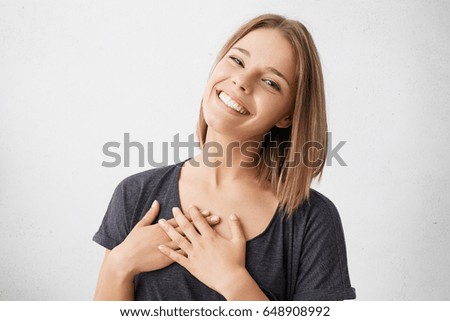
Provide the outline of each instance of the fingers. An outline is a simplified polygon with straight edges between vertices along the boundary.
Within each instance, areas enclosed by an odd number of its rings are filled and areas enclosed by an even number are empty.
[[[154,221],[160,211],[160,203],[155,199],[151,207],[138,223],[136,224],[134,228],[141,227],[150,226]],[[220,218],[217,216],[210,216],[210,211],[206,210],[202,210],[200,213],[206,220],[210,225],[215,225],[220,222]],[[184,235],[183,230],[179,227],[178,223],[175,218],[165,221],[172,226],[182,235]],[[188,219],[191,220],[190,214]]]
[[[162,253],[166,255],[174,261],[186,268],[188,268],[189,264],[189,260],[185,256],[184,257],[185,253],[183,250],[175,251],[172,249],[164,245],[162,245],[158,246],[158,248]]]
[[[176,220],[179,226],[187,237],[192,241],[194,241],[199,237],[199,233],[197,232],[195,228],[192,224],[184,215],[182,211],[177,207],[173,207],[172,210],[174,217]],[[200,213],[199,215],[204,219],[202,215]]]
[[[233,241],[240,242],[244,242],[246,241],[244,233],[241,222],[237,216],[234,213],[230,215],[229,220],[229,224],[231,235],[231,240]]]
[[[177,253],[185,257],[187,256],[186,252],[182,251],[184,250],[178,249],[180,250],[175,250],[176,252]]]
[[[213,226],[218,224],[220,222],[220,218],[221,217],[213,215],[215,216],[207,217],[206,219],[209,224]]]
[[[190,212],[192,219],[192,221],[200,233],[202,235],[207,236],[211,236],[215,235],[215,231],[211,228],[209,224],[201,214],[199,210],[195,206],[191,206],[188,211]]]
[[[204,217],[208,217],[210,215],[210,211],[205,209],[206,210],[202,210],[201,213]],[[186,214],[185,212],[185,216],[189,219],[187,220],[192,221],[192,219],[188,210]]]
[[[177,243],[176,242],[171,240],[172,241],[170,241],[166,243],[163,244],[170,248],[174,250],[178,250],[180,249]]]
[[[158,214],[160,209],[160,205],[158,201],[156,200],[154,200],[151,207],[143,217],[135,226],[135,228],[137,227],[141,227],[149,225],[154,221]]]
[[[187,238],[183,237],[180,233],[178,233],[174,227],[167,223],[167,221],[161,218],[158,222],[161,227],[166,233],[169,237],[171,239],[178,245],[180,249],[184,250],[188,254],[192,248],[192,244],[185,239]]]
[[[176,242],[172,241],[169,242],[162,245],[164,245],[182,255],[185,256],[187,255],[186,252],[180,249]]]
[[[183,236],[185,236],[185,234],[183,230],[178,225],[178,224],[175,219],[171,219],[166,221],[168,223],[173,227],[174,227],[177,232]],[[211,226],[218,224],[220,221],[220,217],[217,216],[207,217],[206,219]],[[172,221],[172,223],[168,222],[171,221]],[[150,226],[147,227],[151,228]],[[189,242],[189,237],[188,240]]]
[[[206,210],[202,210],[201,213],[206,219],[210,225],[215,225],[219,223],[220,222],[220,218],[217,216],[210,216],[210,211]],[[178,225],[178,224],[175,219],[176,218],[174,218],[167,220],[167,222],[174,227],[177,227]],[[185,217],[187,217],[189,221],[193,221],[192,220],[189,214],[187,213],[186,212]]]

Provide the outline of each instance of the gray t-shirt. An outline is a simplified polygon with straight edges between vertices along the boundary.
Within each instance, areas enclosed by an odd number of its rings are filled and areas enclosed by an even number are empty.
[[[270,300],[343,300],[356,298],[355,289],[351,286],[348,271],[344,233],[337,209],[329,199],[312,188],[309,202],[304,202],[291,218],[283,220],[279,208],[267,227],[262,233],[246,242],[246,268],[254,279]],[[161,218],[169,219],[174,218],[171,209],[176,206],[181,208],[178,189],[179,172],[186,160],[176,164],[155,168],[129,176],[120,182],[114,192],[100,227],[92,239],[107,249],[112,249],[123,241],[137,222],[143,217],[155,199],[161,204],[160,212],[154,224]],[[163,269],[139,274],[135,278],[135,300],[226,300],[222,295],[208,287],[198,280],[179,264],[174,263]]]

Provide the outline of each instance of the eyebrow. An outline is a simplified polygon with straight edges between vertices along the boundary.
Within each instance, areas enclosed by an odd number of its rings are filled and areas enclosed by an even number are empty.
[[[285,80],[288,85],[290,85],[289,82],[283,74],[276,69],[272,67],[266,67],[265,69],[275,74]],[[240,51],[244,54],[248,56],[249,57],[251,57],[251,55],[249,51],[243,48],[237,47],[233,47],[230,49],[236,49]]]

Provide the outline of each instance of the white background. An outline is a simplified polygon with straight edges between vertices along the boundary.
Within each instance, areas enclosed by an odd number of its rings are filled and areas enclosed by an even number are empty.
[[[152,167],[139,167],[136,153],[130,167],[103,168],[102,161],[112,161],[103,154],[102,146],[111,140],[123,144],[124,133],[130,133],[131,139],[142,143],[153,142],[159,155],[163,141],[171,142],[177,132],[184,141],[195,129],[200,101],[211,65],[222,44],[241,24],[262,13],[276,13],[303,22],[311,33],[319,50],[325,77],[329,126],[335,146],[339,141],[348,141],[339,153],[348,166],[341,166],[335,162],[325,169],[323,180],[314,186],[333,201],[339,210],[345,230],[350,278],[360,300],[450,300],[450,197],[449,150],[448,142],[450,119],[450,48],[448,44],[450,1],[84,1],[17,1],[0,1],[0,300],[91,300],[104,250],[90,239],[99,226],[115,187],[123,178]]]

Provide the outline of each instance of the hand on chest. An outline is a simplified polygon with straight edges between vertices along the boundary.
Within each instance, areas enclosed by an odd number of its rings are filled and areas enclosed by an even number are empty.
[[[239,217],[247,240],[251,239],[262,233],[268,226],[277,208],[278,202],[275,198],[256,196],[248,193],[239,195],[235,192],[228,192],[214,193],[197,190],[194,188],[180,188],[180,198],[181,208],[184,213],[192,204],[203,210],[209,210],[212,215],[216,215],[220,217],[220,223],[213,227],[218,233],[224,237],[229,239],[231,235],[228,223],[229,217],[233,212]]]

